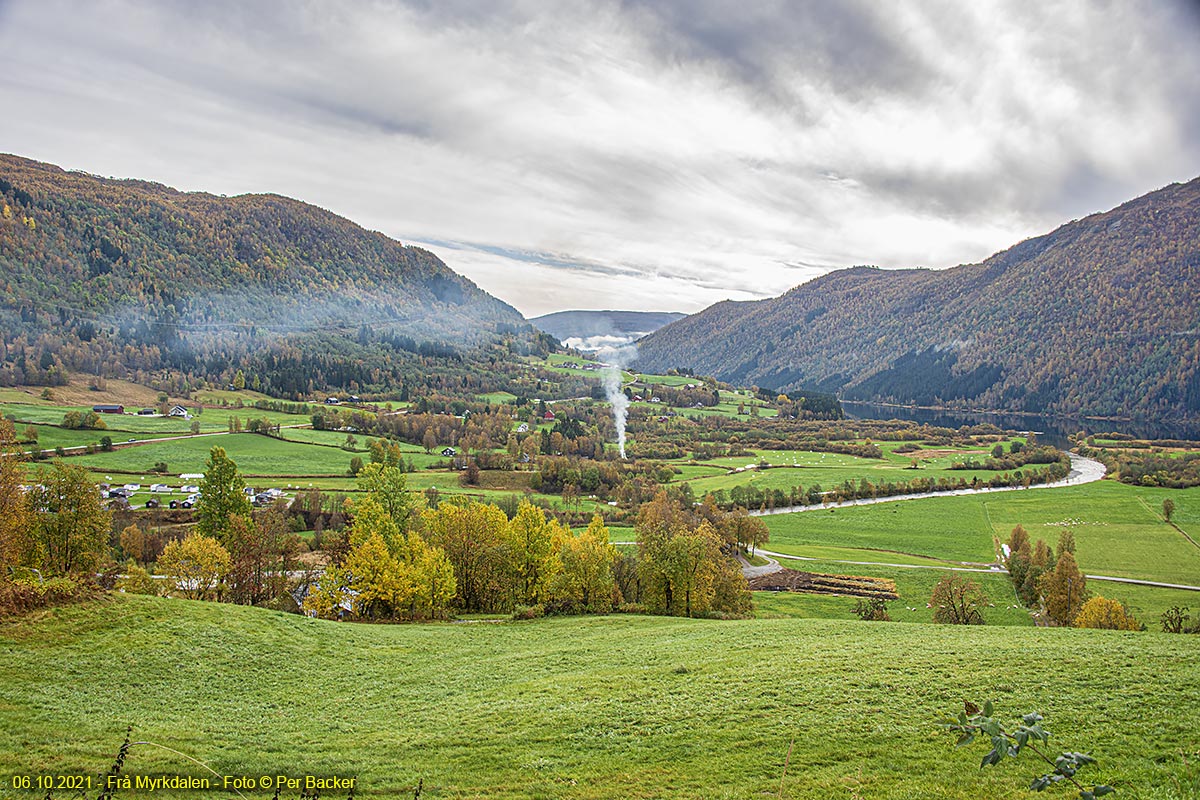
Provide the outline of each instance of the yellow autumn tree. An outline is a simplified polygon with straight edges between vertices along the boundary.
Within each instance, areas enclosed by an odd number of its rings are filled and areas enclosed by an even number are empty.
[[[43,473],[38,484],[28,493],[27,502],[31,510],[36,566],[49,574],[66,575],[92,572],[107,557],[111,515],[101,504],[99,493],[85,468],[56,462],[49,472]]]
[[[1074,627],[1114,630],[1139,631],[1143,629],[1142,625],[1130,614],[1128,608],[1118,601],[1100,596],[1095,596],[1084,603],[1074,621]]]
[[[577,536],[568,534],[560,539],[558,557],[559,563],[558,572],[554,580],[554,593],[557,598],[567,601],[581,610],[592,612],[606,612],[612,610],[614,587],[612,565],[617,554],[615,549],[609,542],[609,532],[600,516],[595,514],[586,531]]]
[[[119,537],[120,547],[127,557],[140,564],[143,560],[145,545],[145,534],[141,527],[135,524],[131,524],[122,530]]]
[[[158,568],[170,578],[176,590],[193,599],[212,599],[230,566],[230,556],[227,550],[214,538],[194,532],[181,541],[173,541],[165,547],[158,561]]]
[[[1043,575],[1039,584],[1047,614],[1051,620],[1061,625],[1070,625],[1078,615],[1089,595],[1086,579],[1078,568],[1073,554],[1069,551],[1064,551],[1053,570]]]
[[[455,601],[458,608],[472,612],[486,611],[491,612],[508,610],[512,598],[508,588],[512,582],[512,565],[508,554],[507,535],[508,519],[502,510],[491,504],[477,503],[457,504],[443,501],[437,509],[426,509],[422,516],[422,526],[429,543],[442,549],[453,568],[457,584]]]
[[[411,588],[408,599],[408,615],[413,618],[434,618],[446,616],[454,601],[457,589],[455,571],[446,553],[442,548],[430,545],[418,534],[414,532],[408,535],[408,580]]]
[[[349,533],[349,543],[352,548],[359,547],[373,536],[378,535],[384,543],[388,552],[394,555],[400,552],[404,546],[404,534],[400,527],[382,503],[374,496],[370,494],[354,501],[351,508],[353,519]]]
[[[420,497],[407,490],[405,474],[397,466],[375,462],[373,455],[372,462],[364,467],[357,476],[357,487],[370,498],[377,502],[396,524],[402,534],[412,528],[414,523],[419,521],[420,509]],[[395,459],[387,459],[399,461],[400,452],[397,446],[389,445],[396,448]]]
[[[668,608],[668,613],[682,613],[685,617],[709,611],[715,589],[714,582],[722,556],[720,551],[721,539],[713,524],[704,519],[694,530],[682,532],[673,537],[667,545],[668,572],[672,573],[677,600],[681,604],[673,611]]]
[[[371,618],[383,618],[395,616],[398,610],[407,606],[412,592],[412,585],[408,571],[390,552],[382,536],[377,532],[372,532],[367,539],[354,548],[343,563],[344,572],[350,576],[349,588],[353,591],[353,609],[359,616]]]
[[[528,605],[540,603],[548,598],[555,569],[553,544],[556,537],[562,534],[562,528],[556,521],[548,520],[543,510],[523,500],[520,505],[517,513],[507,526],[506,538],[514,576],[514,598],[517,603]]]
[[[309,612],[326,619],[339,619],[343,605],[349,596],[349,576],[343,569],[335,565],[329,565],[318,581],[311,585],[302,607],[305,612]]]
[[[14,457],[0,455],[0,575],[6,575],[8,568],[28,564],[35,549],[35,545],[31,530],[32,520],[25,493],[21,488],[23,475],[19,464]]]

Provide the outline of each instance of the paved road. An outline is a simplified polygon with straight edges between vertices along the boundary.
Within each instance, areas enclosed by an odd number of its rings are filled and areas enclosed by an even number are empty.
[[[767,555],[759,549],[755,554],[766,558],[768,562],[766,565],[758,566],[754,566],[739,552],[737,557],[742,566],[742,573],[748,580],[760,576],[774,573],[783,569],[777,560]]]
[[[859,499],[834,503],[786,507],[766,510],[750,511],[751,515],[757,516],[792,513],[867,505],[890,502],[923,499],[935,497],[956,496],[1011,491],[1020,491],[1049,489],[1080,485],[1102,480],[1107,472],[1103,464],[1095,460],[1074,454],[1069,454],[1072,468],[1067,478],[1047,484],[1037,484],[1026,487],[987,487],[975,489],[960,489],[938,492]]]

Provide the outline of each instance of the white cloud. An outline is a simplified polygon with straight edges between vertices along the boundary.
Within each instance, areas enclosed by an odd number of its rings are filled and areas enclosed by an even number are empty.
[[[1191,46],[1200,27],[1186,5],[1041,3],[745,4],[710,2],[511,4],[242,3],[156,4],[16,0],[0,7],[0,140],[12,152],[97,173],[144,178],[217,193],[278,192],[312,202],[404,240],[459,244],[431,245],[453,267],[528,314],[576,307],[693,310],[716,300],[772,295],[828,269],[856,264],[943,267],[976,259],[1068,220],[1200,172],[1200,52]]]

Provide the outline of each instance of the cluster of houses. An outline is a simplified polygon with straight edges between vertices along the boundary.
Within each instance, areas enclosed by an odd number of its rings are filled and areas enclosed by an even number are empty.
[[[569,369],[577,369],[587,371],[601,371],[607,369],[608,365],[598,362],[587,362],[583,363],[571,362],[565,362],[559,366]]]
[[[118,404],[97,404],[92,407],[93,412],[100,414],[122,414],[126,413],[124,405]],[[174,405],[167,411],[166,416],[187,419],[191,418],[190,410],[180,405]],[[143,408],[136,412],[138,416],[156,416],[160,414],[155,408]]]
[[[169,494],[177,492],[187,495],[183,499],[176,498],[168,500],[168,507],[172,509],[192,509],[200,499],[200,486],[193,484],[185,484],[176,489],[164,483],[156,483],[149,486],[150,494]],[[114,486],[107,483],[101,483],[97,486],[101,496],[124,508],[129,508],[129,500],[137,493],[142,492],[142,485],[134,483]],[[283,490],[276,488],[259,489],[246,487],[244,491],[251,504],[260,507],[268,506],[279,500],[288,497]],[[151,495],[144,506],[151,509],[161,507],[163,501]],[[184,478],[197,478],[203,475],[185,475]],[[27,490],[32,487],[21,487]]]

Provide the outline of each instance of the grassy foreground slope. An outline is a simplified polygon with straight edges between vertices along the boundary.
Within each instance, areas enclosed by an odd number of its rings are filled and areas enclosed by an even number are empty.
[[[936,724],[966,698],[993,698],[1004,712],[1042,711],[1064,747],[1092,752],[1102,760],[1096,778],[1115,784],[1125,797],[1194,797],[1200,777],[1195,768],[1200,712],[1194,637],[1094,631],[894,625],[824,620],[705,621],[621,616],[522,623],[385,626],[345,625],[226,605],[120,596],[0,624],[0,774],[104,770],[130,722],[137,738],[165,744],[231,775],[288,772],[359,774],[366,796],[400,796],[423,777],[426,797],[609,798],[731,798],[777,796],[788,741],[796,739],[783,797],[942,798],[1020,797],[1037,766],[1023,759],[981,773],[976,750],[956,750]],[[173,755],[135,747],[125,769],[136,772],[195,772]]]

